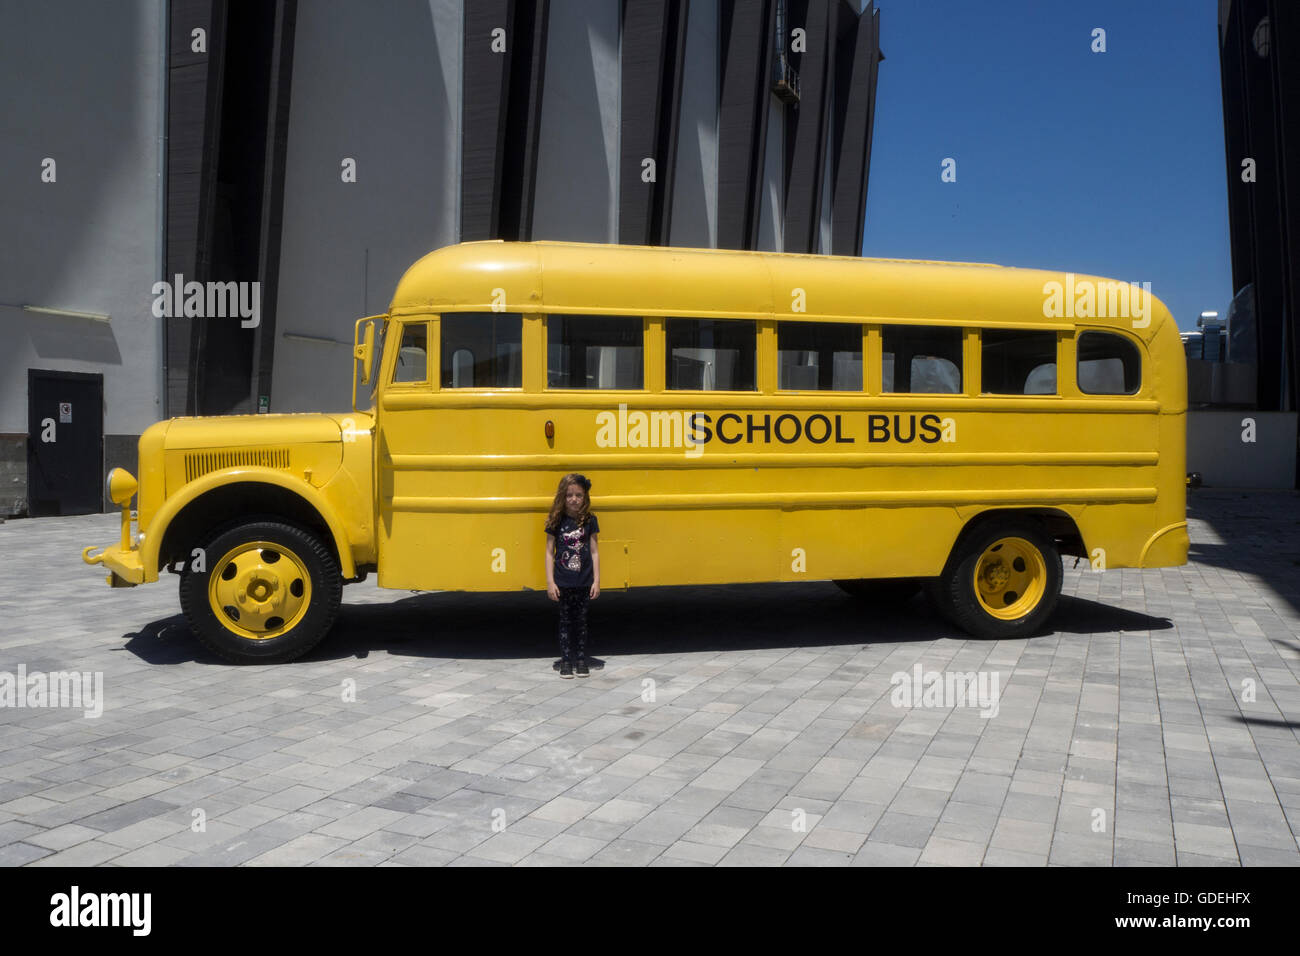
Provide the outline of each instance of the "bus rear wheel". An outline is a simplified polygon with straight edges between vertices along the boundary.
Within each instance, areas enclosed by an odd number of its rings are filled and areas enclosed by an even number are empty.
[[[854,598],[875,604],[903,604],[915,596],[921,589],[921,580],[916,578],[883,578],[881,579],[842,579],[834,580],[834,584]]]
[[[941,576],[929,584],[929,595],[945,617],[973,636],[985,639],[1015,639],[1034,635],[1052,614],[1058,601],[1063,577],[1060,553],[1053,539],[1030,520],[1009,517],[989,520],[965,536],[957,545]]]
[[[182,608],[193,631],[204,645],[222,657],[236,663],[283,663],[304,655],[322,640],[333,624],[341,602],[342,579],[336,559],[317,537],[295,526],[271,520],[251,520],[212,534],[202,547],[203,563],[187,565],[179,587]]]

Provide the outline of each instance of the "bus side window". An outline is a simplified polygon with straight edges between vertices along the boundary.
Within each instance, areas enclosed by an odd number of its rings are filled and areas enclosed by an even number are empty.
[[[403,332],[393,379],[394,383],[420,383],[428,381],[427,362],[427,324],[419,323],[405,326]]]
[[[443,313],[441,323],[441,388],[518,388],[522,386],[522,314],[479,312],[475,313]]]
[[[756,360],[757,326],[753,320],[725,320],[670,318],[666,320],[667,389],[752,391],[756,389]]]
[[[1056,361],[1057,337],[1055,332],[1022,330],[986,329],[981,332],[982,378],[982,392],[988,394],[1056,394]]]
[[[810,322],[777,322],[778,351],[778,390],[831,390],[862,391],[862,326],[857,324]]]
[[[547,317],[547,388],[562,388],[641,389],[643,377],[643,331],[641,317],[630,317],[591,315],[556,315]]]
[[[962,365],[963,329],[955,327],[884,326],[882,330],[882,375],[883,391],[897,393],[959,394],[963,387]]]
[[[1086,394],[1137,394],[1141,383],[1141,358],[1137,347],[1126,338],[1115,333],[1091,331],[1079,334],[1077,341],[1077,380],[1080,391]]]

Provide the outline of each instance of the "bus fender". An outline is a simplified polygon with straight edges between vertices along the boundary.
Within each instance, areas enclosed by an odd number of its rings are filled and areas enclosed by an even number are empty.
[[[1143,547],[1138,565],[1141,568],[1175,567],[1186,564],[1190,545],[1186,520],[1169,525],[1159,530],[1149,538]]]
[[[351,545],[342,523],[328,502],[318,489],[300,477],[270,468],[255,466],[243,466],[209,473],[187,484],[177,493],[169,496],[150,522],[148,533],[141,542],[141,556],[147,583],[159,579],[159,551],[167,529],[175,518],[191,503],[206,493],[235,484],[272,484],[287,490],[299,496],[316,511],[329,530],[339,561],[340,571],[345,579],[357,576]]]

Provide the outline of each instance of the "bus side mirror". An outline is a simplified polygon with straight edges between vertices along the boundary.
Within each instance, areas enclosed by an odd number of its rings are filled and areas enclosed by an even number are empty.
[[[369,384],[371,376],[374,336],[374,323],[369,321],[366,326],[363,339],[359,344],[354,344],[354,359],[361,363],[360,378],[362,384]]]

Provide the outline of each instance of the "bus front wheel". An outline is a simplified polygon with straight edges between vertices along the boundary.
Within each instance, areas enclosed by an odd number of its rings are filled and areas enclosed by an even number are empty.
[[[317,537],[298,527],[272,520],[250,520],[211,534],[202,547],[203,563],[191,562],[183,573],[179,589],[182,608],[193,631],[205,646],[234,663],[281,663],[300,657],[317,645],[331,628],[341,602],[342,579],[336,559]]]
[[[992,519],[965,536],[954,550],[941,576],[928,583],[929,595],[945,618],[973,636],[986,639],[1011,639],[1032,636],[1045,623],[1057,605],[1063,578],[1061,558],[1055,543],[1037,524],[1021,518]]]

